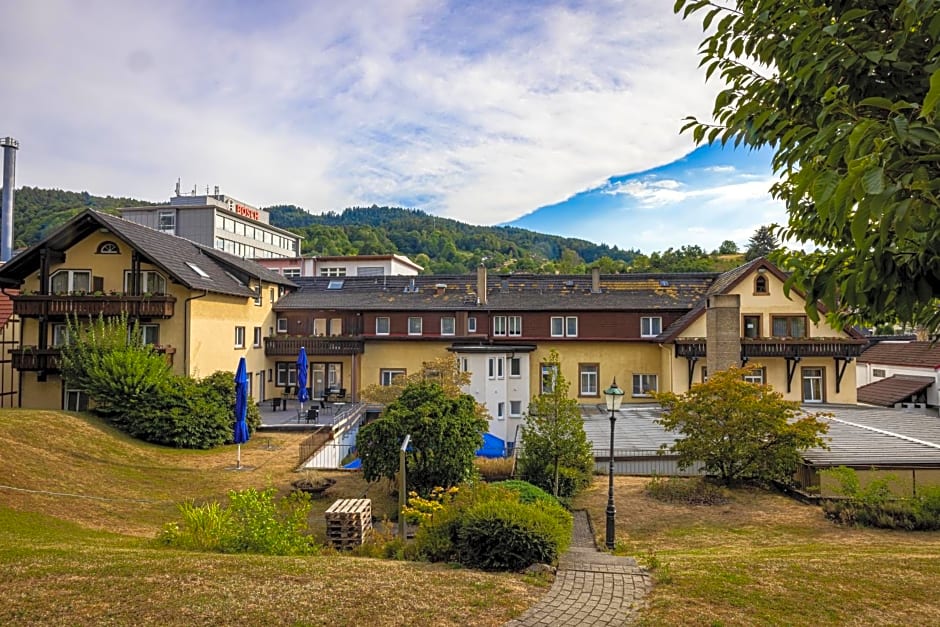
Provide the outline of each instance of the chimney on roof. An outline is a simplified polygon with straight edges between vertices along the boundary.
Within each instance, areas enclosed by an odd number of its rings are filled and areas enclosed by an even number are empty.
[[[446,288],[447,287],[446,283],[439,283],[435,285],[435,295],[438,296],[442,296],[445,294]]]
[[[0,138],[0,146],[3,150],[2,197],[0,199],[0,262],[4,263],[12,259],[13,237],[13,223],[15,176],[15,165],[16,151],[19,147],[19,142],[11,137]]]
[[[708,297],[706,304],[706,366],[709,374],[723,370],[733,366],[739,365],[741,357],[740,322],[740,297],[735,294],[716,294]]]
[[[600,271],[599,267],[593,267],[592,270],[592,280],[591,293],[600,293]]]
[[[487,305],[487,271],[482,262],[478,267],[477,272],[477,294],[478,304],[483,305]]]

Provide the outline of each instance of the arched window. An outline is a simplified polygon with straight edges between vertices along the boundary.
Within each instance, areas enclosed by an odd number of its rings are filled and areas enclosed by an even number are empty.
[[[104,241],[98,246],[97,250],[97,254],[120,254],[120,250],[118,246],[115,242],[111,241]]]
[[[767,280],[766,276],[760,275],[755,278],[754,287],[754,294],[769,294],[768,280]]]

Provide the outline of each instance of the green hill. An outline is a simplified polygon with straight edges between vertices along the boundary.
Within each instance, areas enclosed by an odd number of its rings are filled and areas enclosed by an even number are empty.
[[[640,271],[721,271],[737,264],[693,245],[646,256],[635,250],[597,244],[581,239],[549,235],[515,227],[476,226],[432,215],[419,210],[393,207],[357,207],[316,215],[292,204],[267,207],[273,224],[304,236],[302,251],[303,255],[401,254],[410,257],[432,274],[467,273],[483,262],[487,267],[505,272],[582,273],[594,265],[606,273]],[[79,212],[89,208],[115,214],[120,207],[158,204],[131,198],[95,196],[85,192],[23,187],[16,191],[14,220],[15,248],[22,248],[36,243]]]

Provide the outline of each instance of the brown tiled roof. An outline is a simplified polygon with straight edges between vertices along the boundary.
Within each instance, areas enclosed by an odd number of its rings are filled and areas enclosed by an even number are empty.
[[[88,210],[78,215],[40,242],[19,254],[0,268],[0,284],[19,286],[26,277],[39,268],[41,250],[46,247],[56,250],[66,250],[96,230],[106,228],[122,241],[131,246],[147,261],[160,268],[181,284],[193,289],[206,290],[210,292],[251,297],[255,293],[246,286],[249,279],[258,278],[266,282],[294,287],[292,281],[254,262],[205,247],[183,238],[167,234],[109,214]],[[189,264],[196,266],[209,276],[200,276]]]
[[[935,344],[927,341],[915,341],[913,342],[879,342],[868,349],[857,359],[861,363],[882,364],[891,365],[930,368],[935,369],[940,368],[940,342]]]
[[[630,274],[601,276],[599,293],[593,293],[591,275],[531,275],[489,276],[487,284],[487,305],[478,305],[476,274],[449,276],[435,275],[327,278],[298,278],[293,280],[301,287],[298,291],[280,299],[275,309],[280,311],[291,309],[425,310],[483,309],[498,311],[524,311],[659,310],[685,311],[702,299],[717,275],[713,273],[698,273],[670,274]],[[329,289],[330,282],[337,286],[341,280],[342,286],[337,289]]]
[[[888,407],[892,407],[897,403],[904,401],[935,383],[934,377],[925,377],[905,375],[894,375],[894,376],[862,386],[857,389],[857,398],[859,403]]]

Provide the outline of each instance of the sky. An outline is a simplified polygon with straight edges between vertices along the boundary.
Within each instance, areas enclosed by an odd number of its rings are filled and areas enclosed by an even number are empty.
[[[179,179],[184,193],[214,188],[253,205],[296,204],[314,213],[373,204],[411,207],[474,224],[512,224],[650,252],[692,243],[711,249],[727,238],[743,244],[758,225],[783,220],[783,212],[766,195],[772,177],[767,155],[707,148],[697,152],[690,136],[678,132],[686,115],[707,119],[720,84],[705,81],[696,56],[702,29],[673,15],[669,0],[557,2],[383,0],[379,2],[204,0],[119,1],[0,0],[0,59],[3,69],[0,134],[19,140],[16,185],[54,188],[166,202]]]

